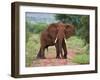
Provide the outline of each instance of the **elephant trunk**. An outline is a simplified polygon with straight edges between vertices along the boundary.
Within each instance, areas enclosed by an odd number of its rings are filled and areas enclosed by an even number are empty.
[[[58,33],[58,34],[55,40],[55,44],[57,41],[58,45],[58,50],[61,56],[63,57],[62,48],[62,43],[64,39],[65,36],[63,32],[62,33]]]
[[[58,45],[59,43],[58,47],[59,49],[59,53],[62,54],[62,40],[58,40]]]

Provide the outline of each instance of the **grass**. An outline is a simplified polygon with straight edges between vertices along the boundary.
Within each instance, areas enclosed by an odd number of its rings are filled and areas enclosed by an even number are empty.
[[[66,40],[67,47],[71,49],[77,49],[75,50],[82,48],[84,45],[84,41],[80,38],[76,36],[74,36]]]
[[[72,60],[72,62],[82,64],[88,64],[89,62],[89,55],[85,53],[81,54],[77,54]]]

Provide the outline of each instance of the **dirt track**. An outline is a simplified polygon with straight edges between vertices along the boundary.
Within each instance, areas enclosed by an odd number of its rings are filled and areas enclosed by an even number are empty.
[[[55,49],[56,48],[52,47],[50,49],[49,47],[48,53],[46,50],[45,56],[46,54],[46,59],[34,59],[31,65],[31,67],[45,66],[55,66],[68,65],[74,65],[77,63],[74,63],[71,61],[72,59],[75,55],[75,51],[68,49],[68,53],[67,57],[69,58],[65,59],[55,59],[56,55]]]

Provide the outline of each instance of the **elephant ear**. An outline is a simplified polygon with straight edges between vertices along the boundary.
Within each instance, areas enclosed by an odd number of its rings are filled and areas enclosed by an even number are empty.
[[[55,23],[53,23],[49,25],[47,29],[48,34],[50,37],[50,38],[54,39],[56,37],[57,31],[57,24]]]
[[[68,38],[75,34],[75,27],[71,24],[65,24],[65,37]]]

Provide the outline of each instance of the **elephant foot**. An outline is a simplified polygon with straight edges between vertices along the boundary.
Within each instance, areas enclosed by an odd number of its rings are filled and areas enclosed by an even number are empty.
[[[37,56],[37,59],[45,59],[47,58],[42,56],[41,58],[41,56]]]
[[[60,56],[56,56],[56,59],[61,59]]]
[[[41,59],[46,59],[46,57],[42,57]]]
[[[67,56],[64,56],[63,59],[67,59]]]
[[[63,57],[62,59],[67,59],[67,57]]]

